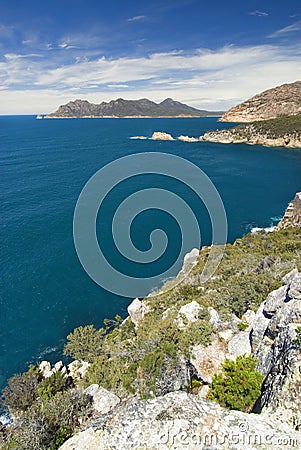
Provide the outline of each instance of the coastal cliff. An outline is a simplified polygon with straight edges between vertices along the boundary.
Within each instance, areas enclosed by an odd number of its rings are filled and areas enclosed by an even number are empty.
[[[93,326],[80,327],[68,336],[65,352],[75,359],[68,367],[59,362],[53,367],[47,362],[43,362],[22,376],[22,389],[29,382],[31,396],[21,402],[15,397],[12,380],[4,396],[12,404],[25,409],[17,418],[11,431],[16,449],[41,450],[59,447],[63,450],[88,449],[183,449],[215,448],[241,450],[242,446],[246,449],[299,448],[301,441],[300,396],[301,338],[301,261],[300,192],[285,212],[286,224],[269,233],[262,231],[247,235],[226,246],[224,256],[214,276],[204,284],[200,284],[200,275],[208,259],[210,248],[194,249],[186,260],[192,269],[181,284],[141,300],[133,299],[128,308],[128,316],[123,320],[119,317],[105,321],[105,329],[96,330]],[[232,381],[228,387],[235,397],[225,395],[222,383],[226,380]],[[68,418],[65,413],[65,404],[69,405]]]
[[[230,129],[206,132],[199,140],[209,142],[213,142],[225,144],[238,144],[245,143],[251,145],[276,146],[291,148],[301,148],[301,113],[294,116],[284,116],[279,118],[254,122],[240,125]]]
[[[225,113],[219,120],[223,122],[250,122],[275,118],[285,115],[294,115],[301,112],[301,81],[297,81],[293,83],[286,84],[267,90],[236,106],[235,106]]]

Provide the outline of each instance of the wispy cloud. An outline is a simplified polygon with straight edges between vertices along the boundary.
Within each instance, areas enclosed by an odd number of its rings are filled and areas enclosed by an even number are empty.
[[[144,15],[138,15],[127,19],[128,22],[133,22],[141,20],[146,18],[146,16]]]
[[[301,49],[297,46],[258,45],[245,47],[227,46],[216,50],[202,49],[164,53],[156,53],[141,57],[74,59],[68,65],[64,59],[61,63],[51,61],[51,67],[48,57],[40,58],[8,54],[7,58],[0,63],[0,85],[7,89],[0,92],[0,114],[51,112],[60,104],[76,98],[84,98],[95,103],[121,97],[132,99],[147,97],[155,101],[160,101],[167,97],[172,97],[176,99],[204,109],[225,109],[265,89],[287,82],[295,81],[301,72]],[[56,50],[61,54],[66,52]]]
[[[125,88],[125,89],[129,88],[129,85],[125,84],[108,84],[107,87],[109,88],[116,89],[120,89]]]
[[[301,30],[301,20],[298,21],[288,26],[278,30],[267,37],[271,38],[278,37],[283,37],[288,35],[288,34],[297,32]]]
[[[249,12],[249,15],[261,17],[265,17],[269,15],[268,13],[263,11],[257,10],[255,11]]]

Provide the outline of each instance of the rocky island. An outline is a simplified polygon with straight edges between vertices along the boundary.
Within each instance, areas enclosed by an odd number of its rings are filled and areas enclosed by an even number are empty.
[[[59,362],[52,366],[46,361],[30,367],[29,371],[11,378],[3,392],[4,401],[14,418],[13,424],[2,430],[3,448],[42,450],[59,448],[63,450],[94,449],[211,449],[299,449],[301,444],[301,392],[301,260],[300,193],[296,193],[276,231],[267,233],[263,230],[245,236],[226,246],[225,254],[214,276],[204,284],[200,284],[200,276],[210,252],[208,247],[193,251],[189,258],[193,268],[185,280],[170,290],[141,300],[134,299],[128,307],[128,316],[123,320],[120,316],[104,321],[104,328],[96,329],[91,325],[77,328],[67,338],[64,352],[75,360],[66,366]]]
[[[46,115],[45,119],[64,118],[158,118],[163,117],[167,118],[186,117],[196,117],[219,116],[223,113],[196,109],[187,105],[169,98],[165,99],[160,103],[156,103],[146,98],[138,100],[127,100],[121,98],[107,102],[103,102],[99,104],[94,104],[84,100],[77,99],[59,107],[56,112]]]

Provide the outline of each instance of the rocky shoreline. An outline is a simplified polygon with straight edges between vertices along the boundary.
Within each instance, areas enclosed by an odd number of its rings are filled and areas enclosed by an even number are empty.
[[[176,138],[175,138],[170,134],[163,132],[154,132],[150,139],[153,140],[172,141],[177,140],[188,143],[205,142],[209,142],[223,144],[237,144],[260,145],[270,147],[301,148],[301,136],[298,134],[286,134],[282,137],[271,137],[266,133],[259,133],[254,129],[252,124],[246,126],[243,130],[237,127],[232,129],[226,130],[209,131],[198,137],[193,137],[182,135]],[[146,139],[148,138],[144,136],[139,137],[133,137],[135,138]]]
[[[240,133],[237,129],[216,131],[207,132],[202,136],[200,136],[199,141],[207,142],[211,142],[225,144],[237,144],[260,145],[270,147],[301,148],[301,137],[288,134],[282,137],[272,138],[265,134],[252,133],[252,128],[250,127],[249,133],[247,136]]]
[[[202,256],[208,249],[194,249],[186,256],[182,271],[192,269],[175,298],[171,297],[171,291],[159,293],[158,297],[147,296],[144,300],[134,299],[128,307],[128,317],[113,331],[114,341],[111,347],[104,347],[106,353],[110,353],[111,358],[117,346],[119,366],[123,352],[130,358],[129,347],[144,329],[148,345],[153,345],[152,340],[159,338],[155,316],[166,334],[170,327],[174,330],[168,341],[170,345],[175,338],[174,331],[185,332],[190,328],[199,327],[206,321],[209,328],[208,342],[203,342],[200,335],[194,334],[189,353],[182,352],[177,362],[168,367],[162,366],[147,398],[143,398],[136,390],[126,395],[121,391],[102,386],[105,380],[84,384],[91,366],[95,371],[105,355],[95,357],[98,363],[78,358],[65,367],[60,361],[52,367],[48,361],[41,362],[35,370],[43,380],[49,380],[56,375],[68,379],[74,392],[82,392],[90,398],[92,412],[88,421],[79,424],[78,432],[60,446],[61,450],[90,449],[145,449],[180,450],[184,448],[195,450],[203,448],[229,450],[254,450],[259,447],[268,450],[285,448],[293,450],[301,447],[301,398],[300,394],[301,372],[301,280],[300,260],[296,259],[287,261],[273,255],[271,244],[278,235],[282,245],[297,246],[299,241],[292,242],[292,235],[300,236],[301,214],[301,192],[298,192],[275,231],[267,235],[262,231],[238,240],[232,245],[228,244],[226,249],[224,275],[216,275],[211,286],[199,284],[199,275],[202,265]],[[208,399],[214,377],[223,373],[224,362],[247,356],[255,357],[258,371],[264,379],[261,392],[251,413],[225,408]],[[230,288],[230,303],[235,302],[235,284],[225,285],[225,278],[230,271],[243,284],[247,280],[274,278],[273,286],[255,308],[248,307],[235,313],[228,311],[226,315],[213,300]],[[139,384],[143,383],[146,367],[140,363],[135,370]],[[227,265],[232,252],[238,252],[235,264]],[[142,352],[145,342],[139,340],[135,352]],[[247,253],[249,260],[242,266],[238,265]],[[263,248],[263,253],[254,253],[256,244]],[[120,349],[117,337],[119,334],[123,335]],[[9,432],[8,428],[2,432],[5,440]],[[287,238],[287,230],[292,230],[291,239]],[[242,296],[249,296],[247,289]],[[245,304],[252,305],[251,299]],[[256,291],[250,291],[253,297]],[[104,359],[109,365],[110,359]]]

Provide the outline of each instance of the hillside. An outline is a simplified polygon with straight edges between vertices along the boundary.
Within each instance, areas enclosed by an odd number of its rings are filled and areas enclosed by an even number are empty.
[[[208,259],[210,248],[204,246],[197,256],[196,264],[184,282],[167,292],[141,300],[135,299],[128,307],[129,316],[124,320],[117,316],[111,320],[104,320],[105,327],[97,330],[92,325],[78,328],[68,336],[64,352],[76,359],[66,367],[60,361],[52,367],[46,360],[24,374],[12,377],[4,391],[4,401],[18,420],[11,429],[3,430],[3,448],[35,450],[57,449],[62,445],[62,450],[81,449],[135,448],[190,449],[210,448],[255,450],[260,437],[262,449],[280,448],[283,441],[288,449],[298,448],[300,441],[301,325],[301,227],[289,227],[300,214],[299,202],[289,206],[289,219],[279,231],[251,233],[226,246],[224,256],[214,276],[205,284],[200,284],[200,276]]]
[[[166,99],[160,103],[156,103],[145,98],[138,100],[125,100],[121,98],[107,102],[103,102],[99,104],[95,104],[91,103],[86,100],[76,100],[60,106],[57,111],[46,116],[46,118],[92,118],[113,117],[115,118],[130,117],[200,117],[220,115],[220,112],[211,112],[197,109],[181,103],[170,98]]]
[[[236,106],[235,106],[225,113],[219,120],[223,122],[250,122],[275,118],[285,115],[293,115],[301,112],[301,81],[297,81],[293,83],[286,84],[267,90]]]

